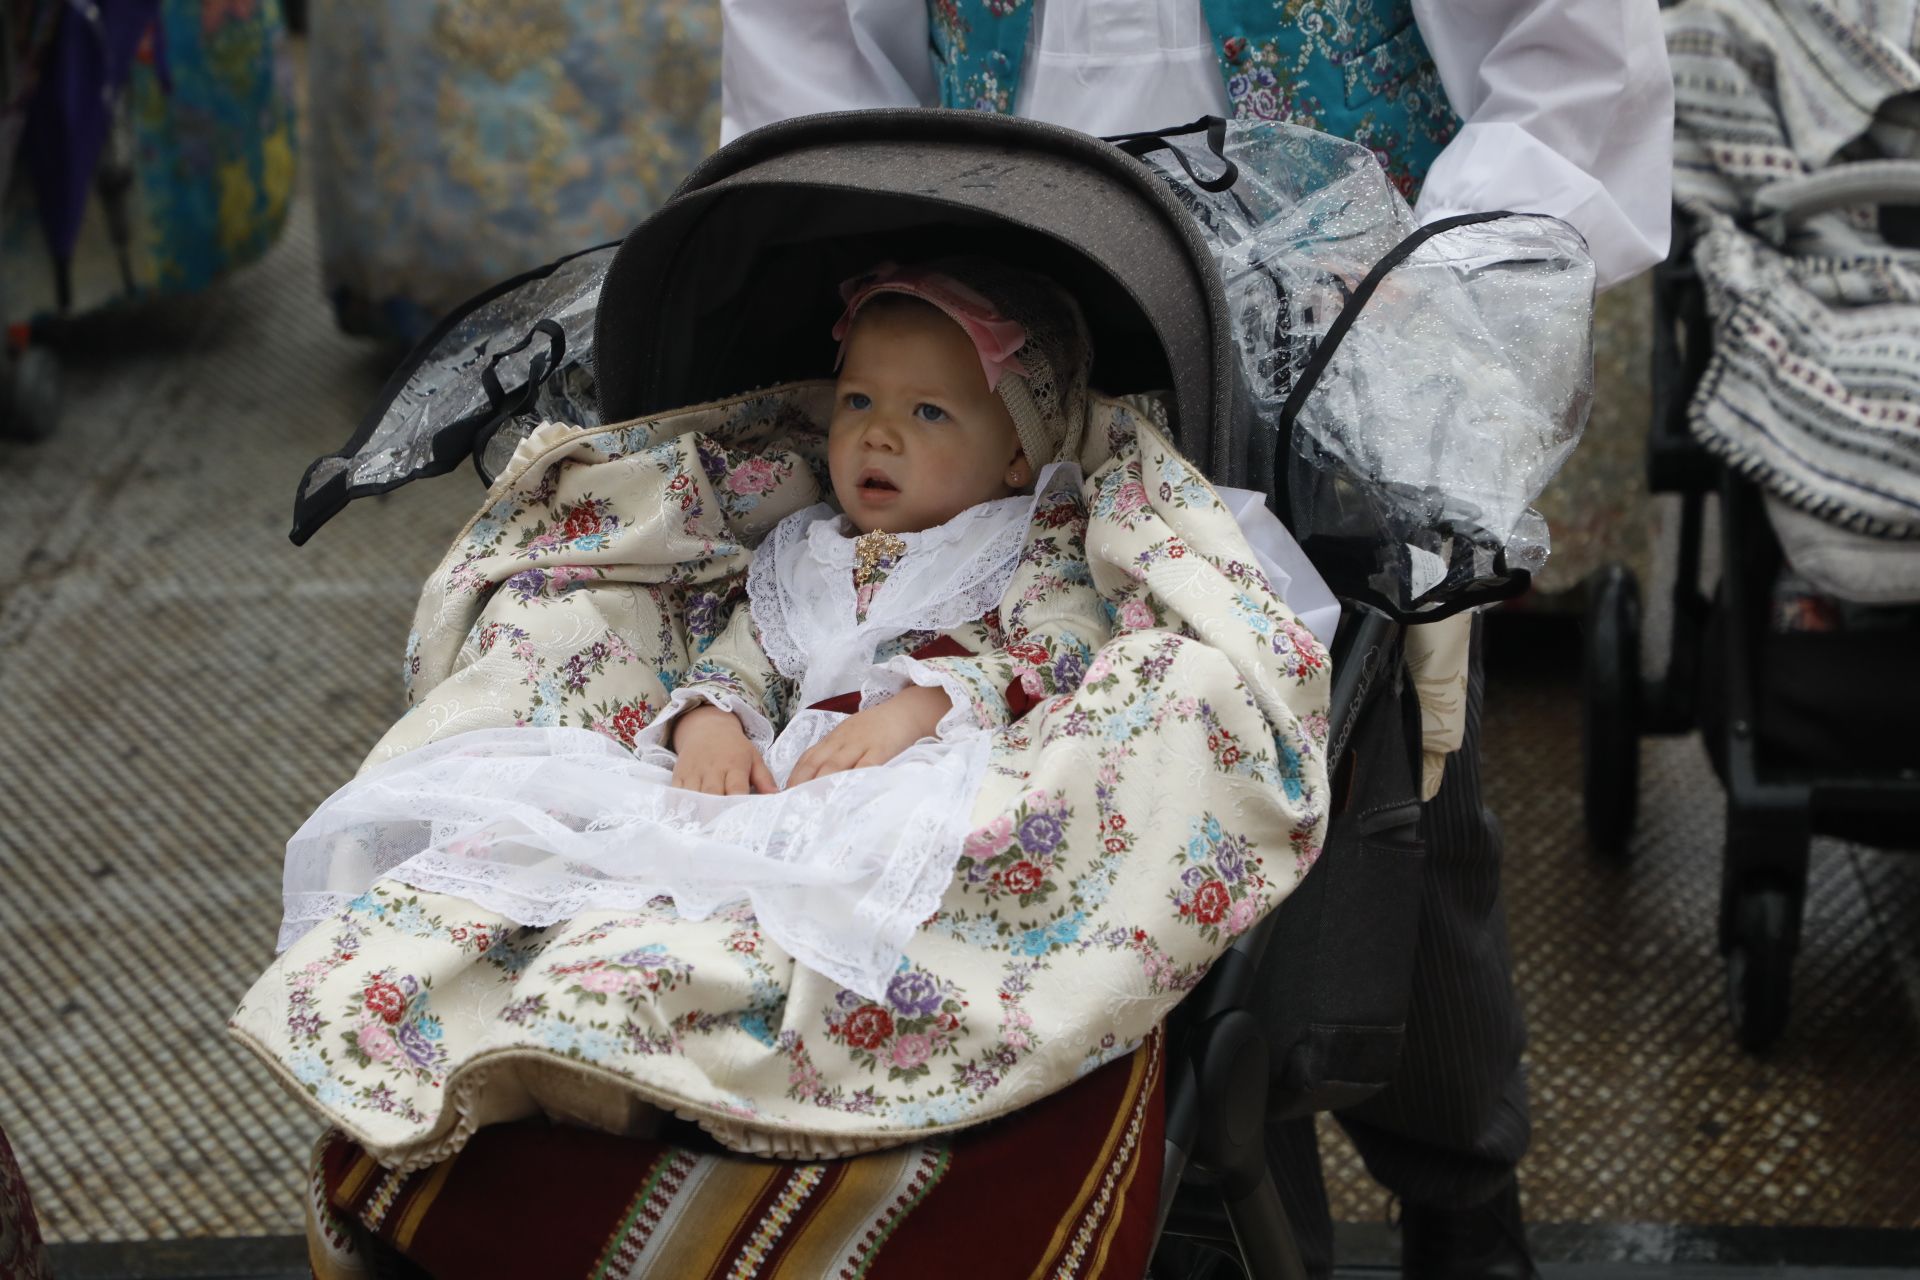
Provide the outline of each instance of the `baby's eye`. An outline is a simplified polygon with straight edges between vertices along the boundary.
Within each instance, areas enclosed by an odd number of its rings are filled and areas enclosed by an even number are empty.
[[[853,392],[847,394],[844,401],[847,407],[854,410],[863,411],[871,407],[871,400],[869,396],[863,393]]]
[[[915,414],[923,420],[932,423],[946,420],[948,416],[945,410],[936,405],[928,403],[922,403],[916,406]]]

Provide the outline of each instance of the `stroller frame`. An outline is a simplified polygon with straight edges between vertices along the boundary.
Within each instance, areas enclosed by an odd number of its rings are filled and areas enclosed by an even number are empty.
[[[1640,669],[1641,592],[1632,572],[1619,564],[1601,568],[1590,583],[1583,678],[1583,791],[1586,828],[1596,849],[1624,858],[1636,812],[1639,738],[1701,731],[1728,798],[1717,938],[1725,961],[1729,1010],[1739,1042],[1752,1053],[1769,1048],[1784,1031],[1789,1009],[1792,967],[1801,933],[1812,837],[1819,834],[1895,846],[1912,845],[1920,807],[1920,779],[1910,770],[1850,773],[1774,759],[1762,741],[1766,660],[1758,639],[1766,630],[1771,584],[1784,558],[1756,486],[1732,472],[1691,435],[1688,410],[1712,355],[1712,334],[1687,215],[1676,208],[1672,249],[1654,274],[1653,401],[1647,451],[1649,489],[1680,496],[1677,570],[1672,592],[1672,630],[1664,675],[1646,680]],[[1721,577],[1713,599],[1700,586],[1707,497],[1717,497]]]

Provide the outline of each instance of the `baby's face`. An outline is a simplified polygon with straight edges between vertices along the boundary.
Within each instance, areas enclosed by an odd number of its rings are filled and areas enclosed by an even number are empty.
[[[972,506],[1013,493],[1006,477],[1021,452],[1012,420],[1000,399],[989,390],[975,347],[960,326],[932,305],[884,295],[864,305],[854,321],[836,388],[836,404],[829,430],[828,455],[833,491],[843,511],[860,531],[919,532],[943,523]]]

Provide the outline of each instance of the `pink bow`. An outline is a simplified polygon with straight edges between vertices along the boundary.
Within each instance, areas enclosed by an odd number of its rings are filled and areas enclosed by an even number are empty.
[[[998,314],[991,301],[951,276],[921,268],[886,262],[842,283],[839,291],[847,304],[831,335],[842,344],[834,366],[836,370],[844,359],[847,337],[857,310],[876,293],[895,292],[917,297],[940,309],[962,327],[976,349],[990,391],[997,387],[1002,377],[1009,372],[1027,377],[1028,371],[1015,355],[1027,342],[1025,327]]]

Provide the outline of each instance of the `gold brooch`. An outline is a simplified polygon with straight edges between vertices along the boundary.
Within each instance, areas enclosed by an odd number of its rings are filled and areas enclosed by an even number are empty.
[[[887,568],[903,554],[907,545],[902,537],[892,532],[875,531],[856,537],[854,550],[856,581],[863,582],[872,578],[877,571]]]

